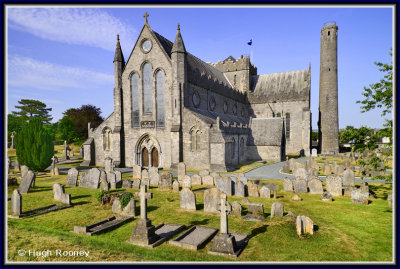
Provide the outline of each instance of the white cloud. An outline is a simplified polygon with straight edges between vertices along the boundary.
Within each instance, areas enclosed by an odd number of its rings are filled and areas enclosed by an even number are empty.
[[[72,44],[85,45],[102,48],[111,51],[115,50],[116,34],[120,34],[121,40],[124,44],[134,44],[133,36],[136,31],[134,28],[115,17],[104,11],[99,9],[79,8],[10,8],[7,9],[8,13],[9,27],[13,29],[30,33],[44,39]]]
[[[112,88],[114,83],[112,74],[105,74],[93,71],[88,69],[76,67],[65,66],[36,60],[31,58],[13,55],[9,55],[8,62],[8,85],[18,89],[33,88],[43,90],[61,90],[84,89]]]

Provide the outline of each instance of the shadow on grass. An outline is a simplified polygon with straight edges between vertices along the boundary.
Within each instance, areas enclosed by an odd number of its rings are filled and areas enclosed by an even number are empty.
[[[382,212],[388,213],[392,213],[392,209],[388,209]]]
[[[49,191],[53,189],[50,187],[41,187],[35,186],[35,187],[30,189],[29,193],[33,193],[38,192]]]
[[[74,203],[72,204],[73,206],[86,204],[91,203],[86,201],[82,201],[80,202]]]
[[[209,223],[209,219],[204,219],[200,221],[192,221],[191,220],[190,225],[205,225]]]
[[[158,209],[160,207],[156,206],[147,206],[147,212],[150,212]]]
[[[373,192],[377,197],[377,198],[386,199],[387,199],[388,194],[392,193],[392,186],[388,184],[382,184],[378,186],[369,184],[369,190]]]
[[[266,232],[268,225],[264,225],[260,227],[255,228],[257,229],[252,230],[251,235],[250,233],[250,238],[254,237],[259,234],[262,233]]]
[[[81,196],[77,196],[71,197],[71,200],[74,200],[82,198],[91,197],[91,195],[79,195]]]
[[[204,208],[204,204],[197,204],[196,207],[197,210],[203,210]]]
[[[315,232],[319,230],[319,226],[314,224],[313,231],[315,231]]]

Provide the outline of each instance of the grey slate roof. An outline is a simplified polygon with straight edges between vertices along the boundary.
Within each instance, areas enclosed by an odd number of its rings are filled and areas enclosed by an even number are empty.
[[[167,39],[163,37],[163,36],[152,30],[155,35],[162,46],[164,50],[165,50],[169,57],[171,57],[171,50],[172,52],[173,43]]]
[[[261,75],[251,76],[251,90],[248,96],[250,103],[263,103],[277,101],[310,101],[310,76],[309,69],[302,70]]]

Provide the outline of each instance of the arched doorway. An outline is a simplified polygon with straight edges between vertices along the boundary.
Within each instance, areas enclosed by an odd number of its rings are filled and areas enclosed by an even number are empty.
[[[154,167],[158,167],[159,165],[159,156],[157,148],[154,147],[151,152],[151,158],[152,166]]]
[[[141,156],[142,154],[142,166],[147,167],[149,166],[149,153],[147,149],[148,148],[143,148],[142,152]]]

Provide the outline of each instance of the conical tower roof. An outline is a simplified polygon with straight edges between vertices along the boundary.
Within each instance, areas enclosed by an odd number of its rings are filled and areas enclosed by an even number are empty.
[[[113,62],[117,61],[120,62],[124,63],[125,62],[124,59],[119,40],[119,35],[117,35],[117,41],[115,53],[114,60]]]
[[[186,52],[185,46],[180,32],[180,26],[178,23],[177,34],[175,40],[173,44],[172,50],[171,53],[176,52]]]

